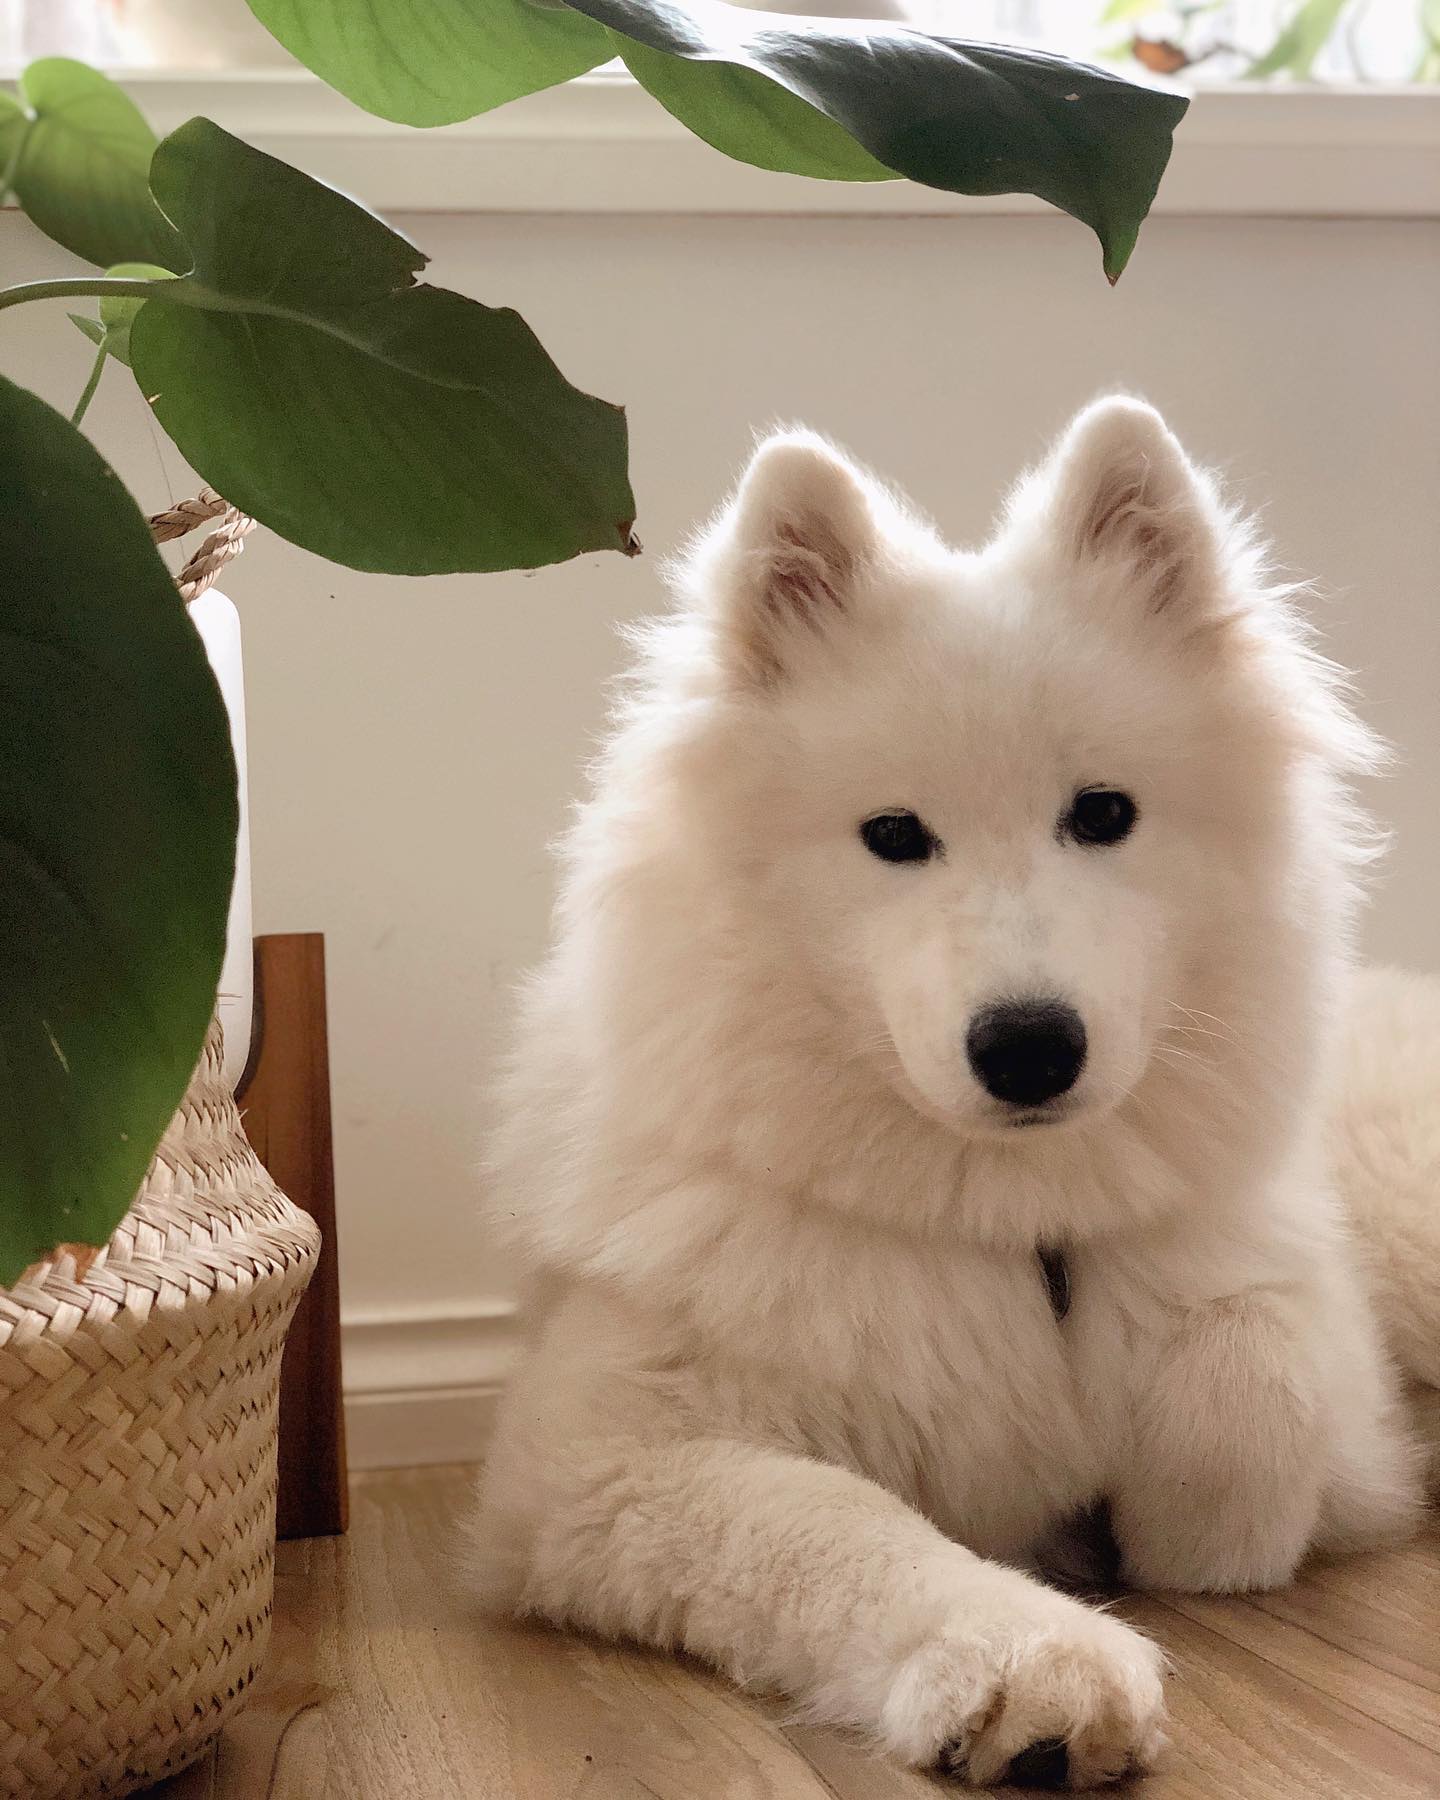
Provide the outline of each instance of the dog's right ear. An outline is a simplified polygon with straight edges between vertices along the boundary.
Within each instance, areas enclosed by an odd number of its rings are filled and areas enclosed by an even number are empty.
[[[758,446],[734,497],[697,545],[689,571],[699,604],[710,612],[720,636],[720,647],[736,675],[749,684],[772,685],[807,645],[842,622],[882,538],[875,508],[878,492],[863,473],[830,443],[812,432],[790,431],[772,436]]]

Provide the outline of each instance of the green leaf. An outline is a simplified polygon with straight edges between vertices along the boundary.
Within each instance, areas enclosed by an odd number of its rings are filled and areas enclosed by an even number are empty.
[[[1034,51],[932,36],[897,25],[752,13],[706,0],[575,0],[558,9],[528,0],[367,0],[250,0],[252,9],[301,60],[357,102],[387,117],[425,125],[466,117],[621,54],[636,79],[694,133],[730,157],[765,168],[822,178],[873,181],[898,176],[964,194],[1034,193],[1095,229],[1111,280],[1123,269],[1169,156],[1172,133],[1188,102],[1105,71]]]
[[[130,365],[129,334],[134,318],[145,301],[136,298],[112,295],[101,298],[99,309],[99,320],[104,332],[105,349],[125,365]],[[149,280],[164,280],[172,278],[172,272],[156,265],[136,262],[116,264],[105,271],[106,277]]]
[[[1440,84],[1440,0],[1421,0],[1420,18],[1423,40],[1420,56],[1410,78],[1415,83]]]
[[[0,378],[0,566],[7,572],[0,604],[0,1134],[0,1285],[60,1242],[103,1243],[129,1204],[195,1065],[213,1005],[222,956],[237,827],[236,779],[225,710],[198,638],[132,499],[86,439],[37,397]]]
[[[1104,25],[1131,20],[1166,10],[1165,0],[1111,0],[1099,17],[1098,23]]]
[[[19,79],[25,109],[10,102],[0,117],[0,166],[4,166],[29,126],[14,175],[15,195],[36,226],[61,245],[90,262],[104,266],[139,257],[171,268],[182,268],[177,238],[151,198],[146,181],[155,138],[139,110],[114,82],[84,64],[60,57],[33,62]]]
[[[380,0],[358,7],[353,0],[249,0],[252,12],[295,57],[341,93],[374,114],[411,125],[432,126],[469,118],[509,101],[583,74],[614,55],[603,30],[565,7],[526,0]]]
[[[32,122],[29,113],[11,96],[0,89],[0,205],[4,204],[13,190],[14,179]]]
[[[730,157],[765,169],[816,178],[861,181],[895,181],[899,173],[878,160],[834,120],[789,89],[752,67],[709,63],[699,81],[691,74],[694,67],[660,50],[616,35],[613,46],[637,81],[700,139]]]
[[[842,132],[872,158],[858,178],[874,179],[874,164],[929,186],[969,194],[1032,193],[1071,214],[1097,232],[1112,281],[1124,269],[1170,153],[1172,132],[1187,107],[1186,99],[1131,83],[1114,74],[1038,51],[973,43],[863,22],[749,16],[739,8],[692,0],[683,8],[651,0],[569,0],[576,9],[610,28],[631,72],[676,116],[727,155],[762,166],[855,179],[858,173],[833,151]],[[768,82],[801,104],[785,108],[782,133],[755,99]]]
[[[90,342],[98,347],[104,343],[106,334],[104,328],[98,319],[71,312],[68,316],[73,324],[88,338]]]
[[[134,318],[145,301],[141,298],[124,295],[107,295],[100,298],[98,319],[72,313],[68,315],[72,321],[92,343],[126,365],[130,365],[129,330]],[[105,271],[105,277],[152,281],[173,279],[173,272],[152,264],[129,262],[114,265]]]
[[[1244,71],[1247,78],[1259,79],[1284,72],[1303,82],[1310,77],[1315,59],[1335,30],[1349,0],[1304,0],[1267,51]]]
[[[197,118],[160,144],[151,170],[155,196],[189,244],[194,270],[172,284],[175,297],[147,299],[129,327],[133,369],[159,420],[194,469],[227,498],[297,544],[351,567],[408,574],[535,567],[599,549],[630,549],[634,504],[626,473],[626,428],[622,411],[569,386],[519,315],[414,281],[426,259],[413,245],[351,200]]]

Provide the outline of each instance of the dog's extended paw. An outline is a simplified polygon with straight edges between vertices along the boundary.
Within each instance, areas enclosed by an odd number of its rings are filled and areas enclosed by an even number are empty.
[[[1006,1629],[974,1629],[962,1621],[911,1655],[899,1671],[886,1705],[883,1732],[891,1746],[913,1762],[935,1766],[979,1789],[1004,1782],[1036,1789],[1088,1790],[1149,1772],[1164,1741],[1163,1660],[1156,1646],[1120,1621],[1054,1596],[1057,1608]]]

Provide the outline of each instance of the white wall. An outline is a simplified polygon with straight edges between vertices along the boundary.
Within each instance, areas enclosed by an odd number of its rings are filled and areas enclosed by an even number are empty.
[[[1439,968],[1440,786],[1440,223],[1155,219],[1128,273],[1112,294],[1087,233],[1062,218],[802,219],[422,217],[396,221],[434,254],[434,279],[521,309],[573,381],[628,405],[644,561],[599,556],[535,575],[405,582],[334,569],[259,533],[227,586],[245,617],[257,930],[323,929],[328,941],[344,1301],[351,1319],[483,1313],[508,1284],[475,1219],[475,1166],[483,1136],[482,1086],[514,975],[543,945],[551,880],[544,846],[562,823],[619,654],[611,626],[656,604],[655,562],[723,490],[755,424],[801,418],[835,435],[910,490],[958,541],[981,535],[1004,486],[1075,407],[1098,389],[1123,384],[1156,400],[1198,456],[1222,464],[1266,519],[1288,562],[1325,583],[1320,613],[1334,654],[1359,671],[1366,715],[1401,748],[1404,764],[1374,795],[1399,838],[1370,922],[1375,955]],[[149,507],[190,485],[173,452],[160,453],[134,389],[112,372],[91,416],[96,436]],[[86,347],[54,307],[0,320],[2,365],[67,406],[83,381]],[[0,220],[5,268],[20,267],[22,223]],[[63,260],[26,239],[25,266],[58,271]]]

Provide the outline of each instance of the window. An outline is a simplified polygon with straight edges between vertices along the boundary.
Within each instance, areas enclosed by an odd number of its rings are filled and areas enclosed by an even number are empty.
[[[971,37],[1027,43],[1155,79],[1175,78],[1186,87],[1243,80],[1257,64],[1277,82],[1311,79],[1328,83],[1398,83],[1440,80],[1440,37],[1428,37],[1423,18],[1428,9],[1432,29],[1440,33],[1440,10],[1422,0],[962,0],[908,0],[909,17],[924,28]]]
[[[1126,74],[1190,87],[1240,81],[1258,67],[1279,85],[1309,78],[1329,84],[1440,82],[1440,4],[1435,0],[873,0],[874,11],[957,36],[1028,44],[1115,66]],[[0,62],[14,67],[40,55],[67,54],[117,70],[206,71],[286,66],[290,59],[253,17],[242,0],[0,0]],[[867,0],[832,0],[836,14],[864,13]],[[825,11],[826,0],[796,0],[791,10]]]
[[[292,60],[252,15],[244,0],[0,0],[0,63],[12,71],[41,56],[67,55],[116,72],[128,70],[206,71],[283,66]]]

